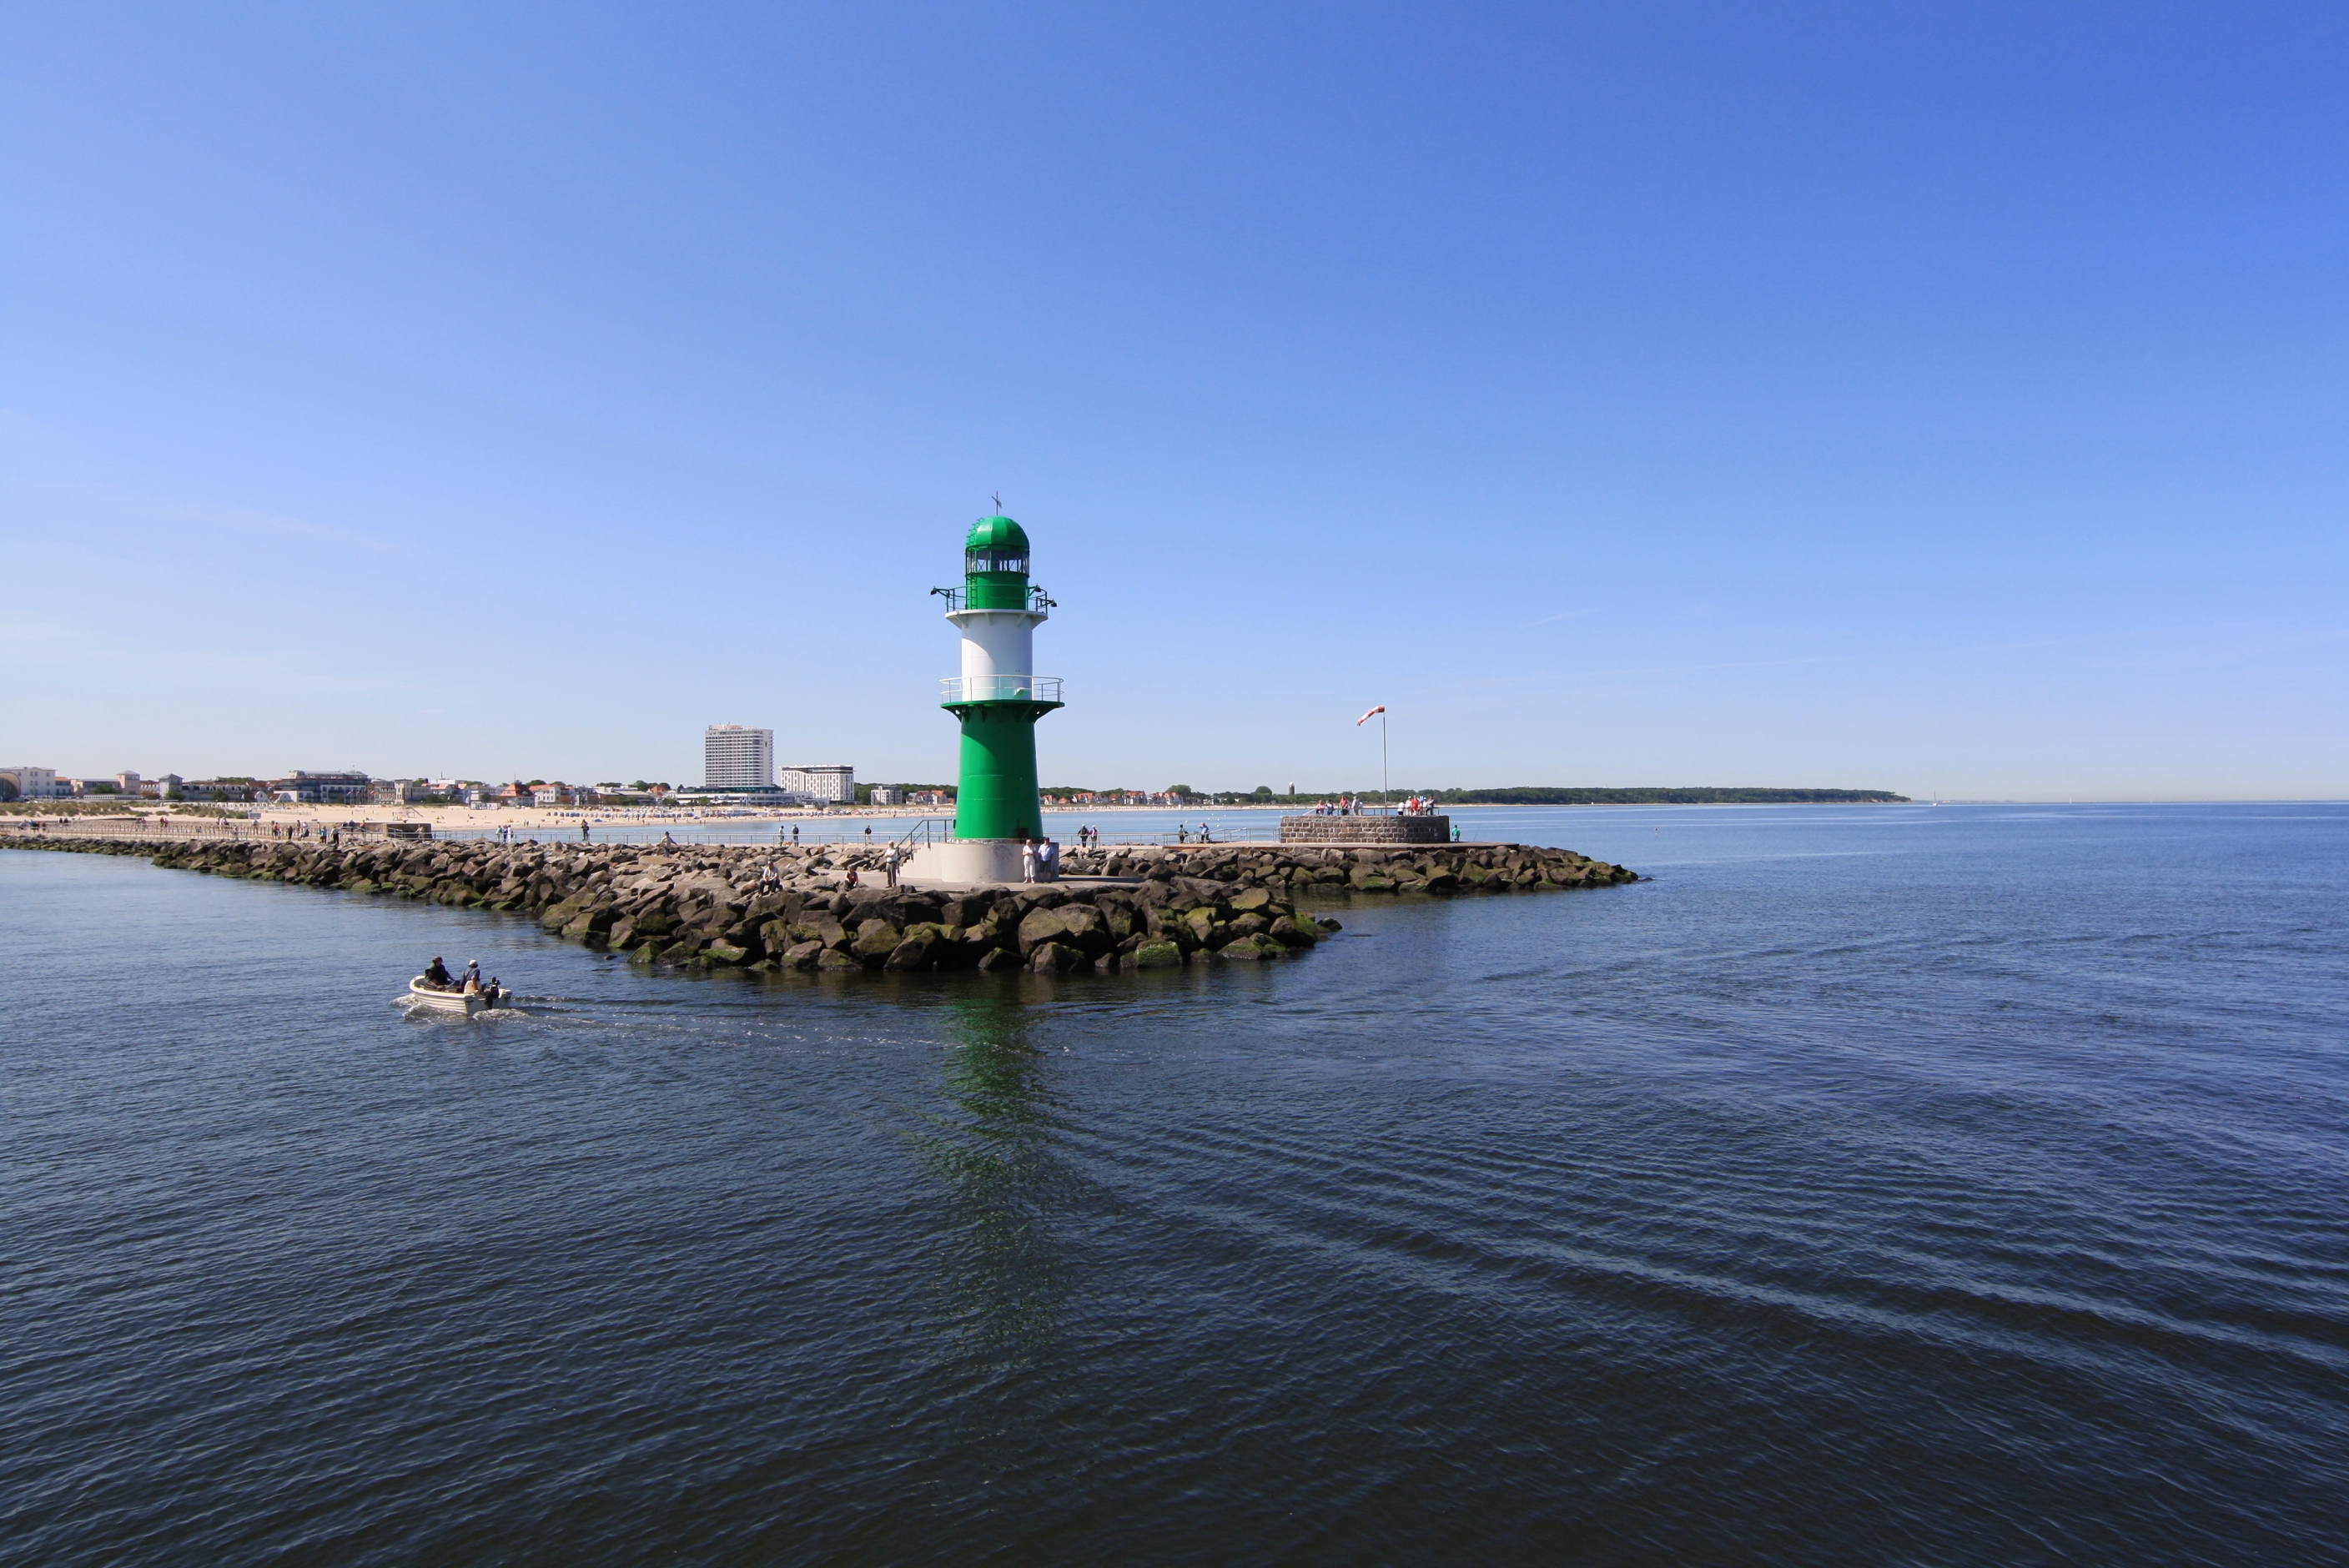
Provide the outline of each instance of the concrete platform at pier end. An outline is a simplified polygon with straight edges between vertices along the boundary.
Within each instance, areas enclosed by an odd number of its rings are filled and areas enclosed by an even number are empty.
[[[898,874],[900,882],[919,887],[964,888],[1021,883],[1024,878],[1023,845],[1017,840],[953,840],[916,847]]]
[[[1449,815],[1331,816],[1304,814],[1283,816],[1280,820],[1280,841],[1284,844],[1344,845],[1436,844],[1452,842],[1452,828]]]

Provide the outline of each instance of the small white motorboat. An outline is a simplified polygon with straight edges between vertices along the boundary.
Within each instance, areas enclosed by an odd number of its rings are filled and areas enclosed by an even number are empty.
[[[500,985],[474,991],[433,986],[420,975],[410,980],[409,1003],[431,1010],[462,1014],[469,1016],[485,1010],[511,1007],[511,992]]]

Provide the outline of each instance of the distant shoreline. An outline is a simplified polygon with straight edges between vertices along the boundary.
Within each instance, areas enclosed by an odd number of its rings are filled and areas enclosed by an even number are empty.
[[[274,802],[244,807],[202,802],[132,804],[84,799],[72,800],[14,802],[0,810],[0,820],[49,817],[96,820],[171,817],[254,820],[278,824],[371,825],[429,821],[438,834],[510,827],[520,832],[593,826],[641,827],[702,823],[891,820],[952,817],[955,805],[808,808],[725,808],[711,810],[580,807],[560,808],[293,804]],[[1044,804],[1049,816],[1262,812],[1312,815],[1314,800],[1216,804]],[[1438,802],[1447,810],[1598,809],[1666,805],[1917,804],[1902,797],[1892,800],[1677,801],[1496,801]]]

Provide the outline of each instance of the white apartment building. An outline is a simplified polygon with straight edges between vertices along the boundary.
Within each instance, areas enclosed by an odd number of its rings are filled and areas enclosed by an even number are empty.
[[[0,768],[0,779],[5,779],[13,787],[15,798],[20,799],[45,799],[57,798],[57,776],[53,769],[28,766]]]
[[[787,767],[781,770],[779,780],[782,789],[788,792],[812,800],[829,803],[854,803],[855,792],[853,768],[847,766],[805,765]]]
[[[710,789],[773,789],[776,783],[772,730],[733,724],[712,725],[705,730],[705,753],[704,787]]]

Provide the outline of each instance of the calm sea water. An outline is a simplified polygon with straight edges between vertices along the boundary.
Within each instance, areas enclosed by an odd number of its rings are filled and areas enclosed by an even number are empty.
[[[1295,964],[1104,977],[690,978],[631,972],[505,917],[202,877],[95,857],[0,852],[0,1560],[11,1563],[2319,1563],[2349,1555],[2349,809],[2265,806],[1477,812],[1477,833],[1560,841],[1655,875],[1608,892],[1358,908],[1340,938]],[[470,1023],[406,1018],[392,997],[430,954],[481,959],[532,999],[528,1015]]]

